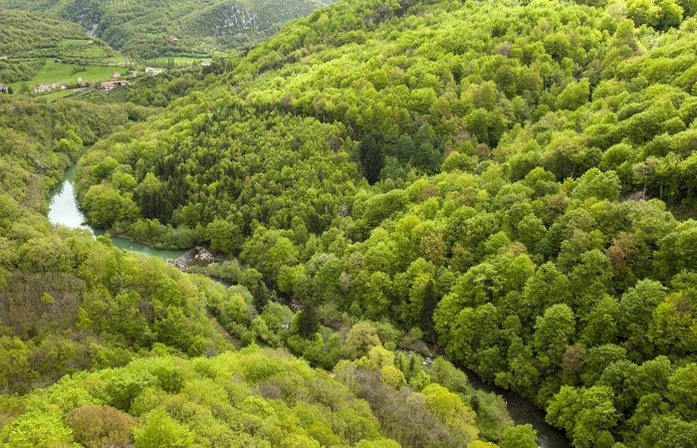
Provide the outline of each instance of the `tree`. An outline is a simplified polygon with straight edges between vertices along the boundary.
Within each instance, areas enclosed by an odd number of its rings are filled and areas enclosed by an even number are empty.
[[[601,297],[607,293],[610,281],[612,277],[612,268],[609,259],[602,252],[597,249],[593,249],[582,254],[580,258],[581,263],[574,267],[570,276],[571,286],[574,292],[575,312],[580,316],[584,317],[589,314],[593,305],[596,301],[598,297]]]
[[[433,322],[433,314],[438,303],[438,298],[435,291],[435,283],[433,280],[429,280],[426,285],[423,292],[423,305],[421,309],[420,327],[424,333],[426,341],[435,342],[436,337],[435,326]]]
[[[433,381],[445,387],[449,390],[456,393],[463,393],[470,387],[466,376],[462,371],[458,369],[451,363],[442,357],[440,356],[436,358],[431,366],[429,373]]]
[[[132,428],[135,424],[135,419],[129,415],[107,405],[84,405],[74,409],[67,414],[66,419],[73,431],[76,440],[81,444],[89,448],[98,448],[105,445],[112,444],[123,444],[132,443]]]
[[[651,341],[655,343],[660,353],[681,357],[697,350],[697,335],[694,331],[697,320],[697,314],[694,309],[694,303],[682,293],[678,292],[667,296],[664,300],[653,312],[653,319],[650,325],[648,335]]]
[[[697,417],[697,364],[691,363],[686,366],[678,369],[676,371],[670,379],[668,386],[669,393],[668,398],[674,405],[677,412],[687,421],[694,421]]]
[[[206,225],[206,237],[210,242],[210,247],[213,251],[225,254],[230,254],[232,250],[238,248],[239,241],[238,240],[240,236],[238,230],[233,224],[225,220],[217,219]]]
[[[510,389],[525,396],[534,396],[539,386],[539,374],[533,354],[532,348],[524,344],[520,337],[514,336],[507,353],[508,365],[507,372],[496,375],[496,384],[503,387]]]
[[[48,273],[57,273],[61,272],[66,273],[72,270],[74,255],[66,241],[56,236],[49,236],[38,238],[32,238],[20,248],[20,266],[22,270],[31,272]]]
[[[366,355],[371,348],[382,344],[377,334],[377,329],[367,322],[359,322],[352,327],[346,339],[345,348],[347,355],[349,359],[356,359]]]
[[[660,415],[651,420],[651,423],[643,427],[638,437],[637,443],[643,446],[649,446],[657,448],[694,448],[697,444],[697,422],[687,422],[673,416],[667,415]]]
[[[3,335],[0,339],[0,388],[4,393],[21,392],[25,391],[35,374],[29,361],[30,350],[18,337],[11,338]]]
[[[533,428],[531,424],[526,424],[524,425],[519,425],[507,428],[504,431],[501,440],[499,444],[501,448],[537,448],[537,433]]]
[[[548,308],[545,312],[543,316],[537,318],[535,325],[535,331],[533,337],[533,345],[539,356],[539,360],[541,365],[545,370],[552,371],[559,369],[564,354],[567,348],[575,334],[575,319],[573,311],[566,304],[557,304]]]
[[[591,312],[586,318],[586,325],[581,332],[579,341],[588,347],[599,345],[615,343],[618,335],[618,330],[616,322],[616,317],[618,313],[618,305],[617,300],[607,294],[600,299]]]
[[[645,279],[637,282],[635,286],[627,290],[621,297],[618,308],[617,323],[620,336],[628,340],[627,347],[631,346],[633,351],[650,354],[652,349],[648,342],[648,333],[654,309],[662,302],[666,295],[666,289],[660,282]]]
[[[567,347],[563,357],[561,366],[562,368],[562,382],[567,385],[575,385],[579,376],[582,371],[586,354],[586,350],[584,346],[579,344],[577,344]]]
[[[571,288],[569,280],[557,267],[554,263],[548,262],[538,267],[533,276],[529,278],[525,284],[523,291],[523,301],[526,310],[520,314],[521,321],[525,326],[550,306],[561,303],[571,305]]]
[[[478,431],[475,425],[475,420],[476,416],[475,412],[464,404],[458,395],[437,384],[430,384],[423,389],[422,393],[426,398],[426,402],[428,407],[445,425],[449,429],[457,432],[463,435],[463,445],[468,443],[477,438]]]
[[[591,168],[580,177],[571,195],[572,199],[577,199],[584,200],[593,197],[602,200],[604,199],[614,201],[618,199],[621,187],[620,180],[614,171],[601,172],[598,168]]]
[[[380,173],[384,165],[384,156],[383,143],[380,135],[376,133],[368,133],[361,142],[358,149],[359,157],[365,178],[367,179],[370,184],[374,184],[379,179]]]
[[[195,440],[195,434],[190,431],[186,426],[179,423],[171,417],[163,407],[158,407],[147,415],[145,424],[133,430],[136,447],[141,448],[186,448],[192,446]]]
[[[110,228],[119,221],[127,219],[131,219],[138,215],[139,211],[136,205],[130,198],[124,197],[112,187],[100,185],[93,185],[84,196],[83,206],[87,212],[91,224],[97,228],[106,229]]]
[[[29,448],[55,446],[68,446],[73,440],[71,431],[64,425],[60,414],[38,411],[24,413],[11,423],[5,441],[8,446],[19,448]]]
[[[319,329],[319,321],[316,309],[316,303],[308,302],[299,313],[297,319],[297,333],[302,337],[307,339],[313,336]]]
[[[638,27],[644,24],[651,26],[656,24],[660,10],[654,3],[653,0],[633,0],[627,3],[627,16],[632,19],[637,27]]]
[[[171,214],[171,206],[167,201],[162,182],[152,173],[147,173],[144,179],[138,185],[134,192],[134,198],[139,207],[142,214],[145,218],[156,218],[164,222],[168,221]]]
[[[657,18],[656,29],[662,30],[666,30],[672,27],[679,27],[683,17],[683,8],[674,0],[659,0],[657,4],[660,11]]]
[[[604,386],[596,386],[589,388],[575,389],[569,386],[563,386],[558,394],[553,397],[547,408],[547,421],[551,424],[565,429],[570,436],[574,446],[585,448],[592,448],[600,436],[604,437],[605,432],[614,428],[619,416],[612,402],[612,389]]]
[[[557,98],[557,107],[560,109],[575,110],[588,102],[590,95],[590,84],[588,78],[583,78],[579,81],[569,83]]]

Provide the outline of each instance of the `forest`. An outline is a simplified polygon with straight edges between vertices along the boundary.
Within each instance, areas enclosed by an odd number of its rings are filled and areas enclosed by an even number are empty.
[[[423,447],[536,447],[535,430],[529,425],[514,426],[502,397],[472,388],[465,374],[441,356],[429,364],[406,345],[419,343],[388,323],[354,319],[346,333],[333,336],[336,361],[323,367],[289,354],[287,340],[305,341],[314,321],[280,303],[260,300],[257,281],[256,297],[241,283],[227,286],[201,275],[185,274],[161,260],[117,249],[106,235],[94,239],[89,232],[52,225],[45,216],[48,192],[62,177],[64,170],[100,138],[146,122],[161,109],[135,104],[173,93],[164,75],[156,85],[144,80],[126,99],[115,94],[113,103],[63,99],[52,102],[20,95],[0,95],[0,372],[0,446],[9,448],[118,446],[139,448],[223,446],[276,447],[349,447],[374,448]],[[254,285],[252,271],[246,273],[244,284]]]
[[[687,219],[694,207],[694,77],[695,5],[671,1],[583,4],[535,1],[502,6],[497,2],[341,2],[297,21],[246,54],[233,57],[221,79],[203,90],[176,100],[158,117],[97,143],[79,162],[79,198],[93,224],[150,244],[177,248],[203,243],[232,261],[210,269],[210,274],[245,284],[262,303],[269,294],[283,303],[297,302],[327,328],[345,328],[354,319],[385,320],[415,339],[437,345],[449,359],[476,372],[481,378],[532,399],[547,411],[547,422],[565,431],[574,446],[695,446],[697,434],[692,388],[697,382],[696,348],[695,221]],[[287,340],[292,352],[329,369],[339,360],[332,332],[318,329]]]
[[[0,96],[0,106],[37,115],[37,130],[26,129],[21,119],[0,122],[19,143],[0,141],[4,175],[0,228],[0,306],[8,364],[0,410],[0,442],[9,447],[78,443],[84,446],[292,446],[530,448],[538,445],[531,425],[514,425],[500,397],[475,390],[459,368],[466,368],[485,381],[533,401],[576,448],[697,448],[697,230],[696,211],[697,4],[689,0],[533,1],[341,1],[296,20],[265,41],[191,72],[135,83],[108,101],[41,101]],[[194,268],[192,274],[115,249],[107,239],[48,225],[42,200],[66,167],[77,158],[77,198],[91,225],[155,247],[187,249],[202,244],[224,261]],[[93,112],[73,115],[84,104]],[[100,112],[114,121],[104,127]]]

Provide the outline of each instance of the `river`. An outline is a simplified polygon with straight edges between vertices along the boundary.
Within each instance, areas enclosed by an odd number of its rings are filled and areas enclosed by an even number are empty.
[[[81,228],[89,230],[95,236],[104,235],[104,230],[94,229],[85,224],[86,218],[78,207],[74,191],[76,165],[73,165],[66,171],[64,179],[57,187],[52,190],[49,196],[49,206],[48,219],[54,224],[59,224],[71,228]],[[156,249],[143,244],[131,241],[127,239],[112,236],[111,241],[116,247],[164,259],[173,258],[177,258],[185,252],[181,250],[170,250]]]
[[[515,424],[531,424],[537,432],[539,445],[543,448],[569,448],[570,444],[563,434],[546,423],[544,411],[540,410],[530,401],[505,390],[487,384],[480,380],[473,372],[463,369],[466,373],[470,382],[474,388],[496,393],[502,396],[507,404],[507,408]],[[103,235],[104,231],[92,228],[85,224],[86,218],[77,206],[74,190],[76,164],[66,171],[64,180],[50,193],[48,218],[52,223],[66,226],[70,228],[83,228],[88,230],[94,235]],[[113,244],[119,248],[165,259],[172,258],[179,258],[185,251],[155,249],[148,246],[125,239],[116,237],[111,237]]]
[[[485,383],[473,372],[460,366],[457,366],[466,373],[469,382],[473,388],[489,392],[493,392],[503,397],[506,402],[507,409],[513,420],[516,424],[531,424],[537,432],[537,443],[543,448],[571,448],[570,443],[562,432],[550,426],[545,420],[545,413],[529,400],[507,390]]]

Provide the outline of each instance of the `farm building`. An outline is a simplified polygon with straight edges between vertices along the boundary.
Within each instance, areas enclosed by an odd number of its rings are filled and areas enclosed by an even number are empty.
[[[124,86],[128,84],[128,82],[124,80],[120,80],[118,81],[102,82],[99,88],[103,90],[110,90],[115,88]]]
[[[49,83],[47,84],[35,84],[33,87],[33,91],[36,93],[42,93],[49,92],[56,89],[66,89],[69,85],[66,83]]]

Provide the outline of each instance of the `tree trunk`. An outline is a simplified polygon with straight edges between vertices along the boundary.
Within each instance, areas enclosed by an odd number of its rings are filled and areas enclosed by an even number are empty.
[[[646,200],[646,193],[647,183],[648,177],[645,177],[645,180],[643,190],[642,199]]]
[[[661,184],[659,196],[660,197],[658,198],[662,200],[664,184],[664,181],[662,181]]]

